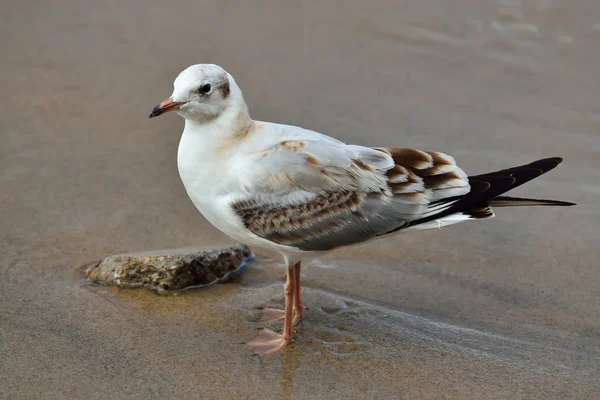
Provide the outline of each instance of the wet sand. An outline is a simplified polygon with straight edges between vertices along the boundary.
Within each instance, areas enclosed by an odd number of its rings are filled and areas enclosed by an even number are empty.
[[[294,6],[260,2],[239,6],[227,2],[57,1],[45,4],[7,0],[0,7],[3,105],[0,110],[0,398],[391,398],[488,398],[593,399],[600,389],[600,270],[598,261],[600,185],[598,179],[600,148],[600,4],[596,1],[380,1],[369,4]],[[237,78],[255,119],[301,125],[353,143],[439,150],[451,153],[468,173],[478,173],[524,163],[547,156],[563,156],[566,161],[555,170],[515,191],[514,195],[577,201],[578,207],[498,209],[497,219],[397,237],[309,259],[302,273],[308,314],[298,329],[298,340],[282,354],[258,359],[243,343],[256,335],[256,306],[281,303],[283,267],[277,255],[257,252],[257,259],[236,282],[167,297],[140,290],[120,290],[89,285],[78,276],[78,266],[111,254],[164,248],[225,246],[233,243],[205,222],[188,199],[177,174],[176,149],[184,121],[174,115],[147,120],[152,107],[171,93],[171,81],[183,67],[201,62],[221,64]]]

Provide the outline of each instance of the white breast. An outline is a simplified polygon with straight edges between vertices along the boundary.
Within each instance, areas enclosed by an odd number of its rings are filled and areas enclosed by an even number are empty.
[[[221,205],[219,193],[226,191],[224,187],[229,181],[228,170],[226,162],[216,157],[211,144],[204,135],[185,129],[179,144],[177,161],[179,173],[189,197],[200,212],[212,223],[221,229],[218,225],[219,221],[223,219],[225,210]]]

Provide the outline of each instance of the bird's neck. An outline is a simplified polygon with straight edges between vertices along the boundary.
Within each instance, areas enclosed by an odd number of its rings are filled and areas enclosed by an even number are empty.
[[[220,115],[210,120],[197,121],[190,119],[185,120],[184,136],[199,136],[192,141],[198,145],[202,144],[203,151],[215,151],[225,143],[231,143],[245,136],[252,127],[253,121],[250,116],[248,108],[241,91],[234,81],[232,82],[230,100],[226,109],[222,111]]]
[[[201,135],[206,141],[217,145],[219,141],[226,140],[230,137],[234,137],[242,135],[249,130],[253,122],[249,114],[247,106],[244,103],[237,106],[230,106],[219,117],[207,122],[200,122],[193,120],[186,119],[185,122],[184,134],[193,135]]]
[[[220,170],[225,171],[229,170],[233,154],[243,147],[245,138],[251,131],[254,123],[251,118],[246,104],[240,90],[236,87],[236,91],[232,90],[232,97],[226,109],[217,117],[212,120],[203,122],[186,119],[185,126],[178,150],[178,168],[182,179],[189,193],[189,188],[199,184],[206,188],[210,187],[216,190],[221,183],[221,175],[214,172]]]

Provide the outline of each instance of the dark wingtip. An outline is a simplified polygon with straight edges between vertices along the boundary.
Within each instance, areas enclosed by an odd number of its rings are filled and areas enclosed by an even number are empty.
[[[540,159],[529,164],[528,167],[538,168],[542,170],[542,174],[547,172],[557,167],[563,160],[563,158],[559,157],[552,157],[550,158]]]
[[[556,163],[556,164],[560,164],[563,160],[563,158],[561,157],[550,157],[548,158],[542,159],[535,162],[544,161],[552,161]]]
[[[547,200],[547,204],[545,205],[554,206],[576,206],[577,204],[575,203],[557,200]]]
[[[575,203],[557,200],[545,199],[539,199],[523,198],[508,196],[499,196],[494,198],[489,201],[489,205],[494,207],[511,206],[535,206],[533,205],[542,206],[573,206],[578,205]]]
[[[577,204],[577,203],[562,201],[554,200],[552,205],[561,206],[576,206]]]

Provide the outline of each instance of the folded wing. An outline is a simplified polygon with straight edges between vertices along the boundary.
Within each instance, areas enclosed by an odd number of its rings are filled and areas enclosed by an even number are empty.
[[[277,141],[254,155],[240,160],[236,166],[244,180],[245,192],[231,198],[230,207],[241,219],[245,227],[258,236],[276,243],[307,251],[329,250],[338,247],[366,241],[410,226],[412,222],[444,211],[452,206],[453,201],[438,204],[433,202],[466,194],[471,190],[467,176],[455,163],[453,158],[442,153],[405,149],[388,149],[346,145],[333,140],[325,141],[318,135]]]

